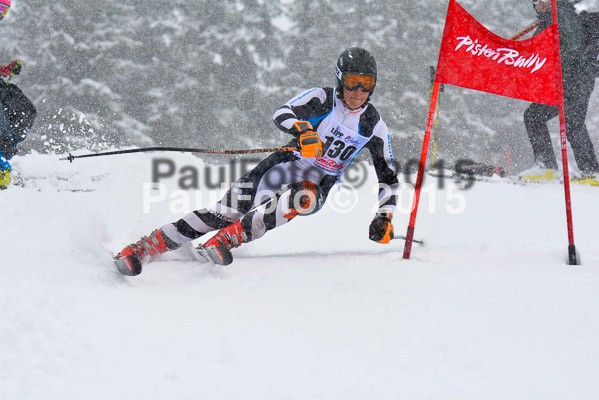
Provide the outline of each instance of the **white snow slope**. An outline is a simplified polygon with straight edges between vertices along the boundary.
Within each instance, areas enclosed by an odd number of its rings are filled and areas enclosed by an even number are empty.
[[[425,247],[414,247],[411,260],[402,260],[403,242],[399,239],[386,246],[368,241],[367,233],[375,202],[373,170],[357,193],[353,210],[348,192],[334,188],[329,202],[319,214],[298,219],[235,251],[235,263],[224,268],[193,262],[187,249],[169,253],[135,277],[120,276],[112,264],[110,254],[165,223],[174,221],[221,191],[204,189],[206,167],[192,155],[172,153],[117,156],[58,162],[58,156],[34,154],[13,159],[13,168],[28,179],[24,187],[13,186],[0,193],[2,215],[0,277],[0,399],[512,399],[599,399],[599,303],[598,188],[572,184],[575,240],[583,265],[566,266],[568,240],[563,188],[559,183],[524,187],[505,183],[477,183],[470,190],[460,190],[448,182],[442,190],[429,178],[416,223],[416,237],[426,241]],[[152,158],[169,157],[178,169],[193,165],[200,174],[200,191],[176,192],[181,173],[166,181],[166,200],[144,204],[143,184],[151,180]],[[397,234],[405,234],[410,202],[407,188],[394,221]],[[155,201],[160,191],[147,192]]]

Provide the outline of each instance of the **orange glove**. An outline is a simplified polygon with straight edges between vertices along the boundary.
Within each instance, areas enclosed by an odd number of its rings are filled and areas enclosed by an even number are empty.
[[[293,126],[290,132],[298,137],[298,149],[300,152],[302,157],[307,158],[314,158],[312,157],[320,158],[322,155],[322,143],[317,134],[313,130],[311,124],[307,121],[297,121]]]
[[[379,212],[373,220],[370,225],[369,230],[369,239],[377,242],[378,243],[387,244],[392,240],[394,236],[394,232],[392,223],[391,223],[393,216],[392,212],[387,210],[379,210]]]

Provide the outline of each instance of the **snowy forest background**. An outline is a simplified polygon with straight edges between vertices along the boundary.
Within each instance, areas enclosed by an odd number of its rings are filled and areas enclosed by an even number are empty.
[[[373,101],[390,127],[395,155],[400,162],[419,156],[429,100],[429,66],[436,64],[448,1],[436,0],[405,2],[386,0],[340,1],[322,0],[175,0],[168,2],[152,0],[62,0],[53,2],[13,0],[11,12],[0,25],[2,39],[2,65],[15,58],[23,61],[22,75],[13,79],[38,107],[38,119],[28,139],[21,147],[22,151],[57,152],[78,149],[98,150],[129,145],[158,145],[219,148],[247,148],[285,144],[288,138],[282,136],[271,121],[272,111],[301,90],[315,86],[334,86],[334,64],[341,51],[350,46],[364,46],[376,56],[379,66],[379,81]],[[450,163],[463,157],[505,166],[505,147],[510,145],[516,170],[531,166],[532,156],[521,117],[527,102],[447,86],[441,98],[438,158]],[[536,19],[530,0],[460,0],[460,4],[489,29],[504,37],[510,37]],[[595,111],[599,105],[598,91],[594,92],[587,121],[595,149],[599,149],[599,116]],[[599,0],[582,0],[578,8],[599,11]],[[557,142],[557,120],[551,128]]]

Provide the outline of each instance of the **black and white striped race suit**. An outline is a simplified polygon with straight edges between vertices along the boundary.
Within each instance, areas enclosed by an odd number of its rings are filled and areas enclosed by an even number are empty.
[[[262,161],[251,171],[237,181],[220,201],[207,208],[194,211],[175,222],[161,227],[164,234],[178,245],[191,241],[208,232],[223,228],[240,219],[244,229],[253,240],[260,237],[268,231],[289,221],[289,203],[293,204],[294,188],[303,181],[313,182],[319,189],[315,207],[311,207],[310,214],[319,211],[330,190],[363,147],[369,149],[380,186],[379,193],[379,209],[394,211],[397,197],[398,181],[392,155],[388,128],[373,105],[369,103],[357,110],[348,110],[332,88],[312,88],[298,95],[276,110],[273,116],[276,127],[289,134],[293,124],[299,120],[309,121],[323,143],[323,156],[319,158],[302,158],[299,152],[276,152]],[[293,138],[290,145],[297,146],[297,138]]]

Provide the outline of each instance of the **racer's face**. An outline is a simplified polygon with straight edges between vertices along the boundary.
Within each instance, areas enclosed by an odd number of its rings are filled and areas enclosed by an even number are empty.
[[[350,91],[343,87],[343,97],[347,106],[351,109],[357,109],[364,105],[370,94],[370,92],[365,92],[361,90],[356,90]]]

